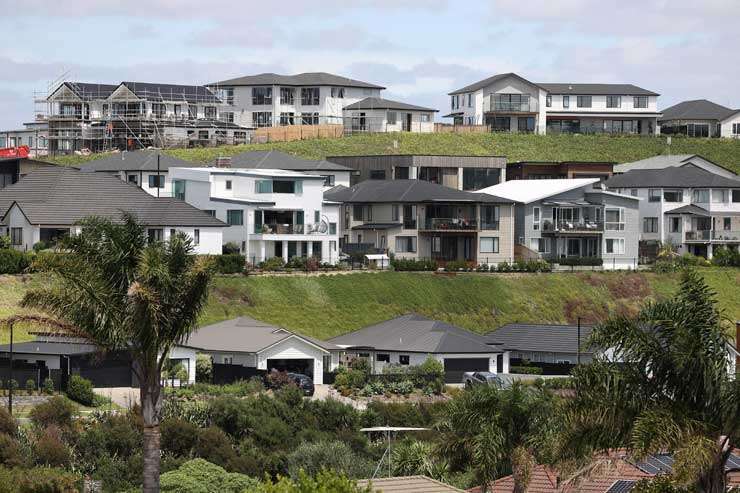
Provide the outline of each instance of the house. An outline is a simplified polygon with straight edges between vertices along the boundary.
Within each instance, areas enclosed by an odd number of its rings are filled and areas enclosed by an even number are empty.
[[[357,172],[351,176],[351,186],[366,180],[417,179],[465,191],[479,190],[506,180],[507,165],[505,156],[453,156],[431,155],[388,154],[390,155],[381,155],[329,156],[326,160],[343,165]]]
[[[663,169],[636,169],[614,176],[604,183],[611,190],[641,198],[639,216],[641,226],[639,237],[641,245],[668,243],[674,245],[679,253],[690,253],[712,259],[714,247],[725,246],[736,249],[740,243],[740,178],[734,179],[708,171],[695,165],[672,167],[668,173]]]
[[[241,317],[198,328],[182,345],[194,348],[200,353],[209,355],[215,365],[214,372],[222,370],[218,365],[266,370],[288,371],[303,374],[312,378],[315,384],[323,384],[324,374],[335,370],[339,363],[339,349],[333,344],[297,334],[282,328],[247,317]]]
[[[595,178],[604,179],[609,177],[613,174],[614,162],[586,162],[564,161],[559,162],[539,161],[522,161],[507,163],[507,180],[551,179]]]
[[[738,175],[733,171],[718,164],[702,156],[694,154],[669,154],[667,155],[656,155],[649,158],[627,163],[618,164],[614,166],[614,174],[625,173],[632,170],[657,169],[666,169],[676,167],[694,166],[724,177],[734,179],[738,179]]]
[[[0,234],[10,236],[12,246],[19,250],[29,250],[38,242],[53,243],[62,236],[79,232],[82,228],[77,224],[86,217],[95,216],[118,220],[123,212],[132,213],[147,229],[149,241],[167,241],[176,231],[183,232],[192,238],[195,251],[199,254],[220,254],[222,250],[222,231],[225,226],[223,222],[181,201],[171,198],[155,198],[135,186],[103,173],[85,173],[72,168],[58,167],[38,168],[16,183],[0,190]]]
[[[495,265],[501,262],[511,262],[513,258],[513,208],[510,201],[488,194],[462,191],[421,180],[400,180],[367,180],[350,187],[336,187],[324,193],[324,200],[341,204],[341,230],[344,251],[348,253],[359,251],[365,253],[372,249],[394,254],[396,258],[415,259],[432,259],[440,262],[463,261]]]
[[[37,122],[28,122],[23,124],[24,128],[5,130],[0,131],[0,148],[13,147],[19,147],[24,145],[29,147],[29,157],[38,157],[48,155],[48,123],[44,121]]]
[[[236,244],[240,250],[253,264],[275,257],[280,257],[286,262],[293,257],[316,257],[322,262],[337,263],[339,254],[339,204],[324,199],[326,176],[324,171],[319,174],[279,169],[261,168],[221,168],[215,167],[197,168],[170,168],[173,182],[174,197],[202,210],[227,224],[223,231],[223,242]]]
[[[247,143],[248,131],[234,124],[228,112],[221,113],[226,104],[205,86],[181,85],[139,82],[122,82],[118,84],[99,84],[66,81],[60,84],[45,97],[37,102],[46,106],[45,112],[39,115],[40,120],[48,123],[48,152],[52,154],[77,152],[87,148],[93,152],[115,150],[133,150],[139,148],[177,146],[187,147],[214,144],[232,144]]]
[[[379,97],[382,86],[323,72],[315,72],[290,75],[267,73],[240,77],[213,83],[208,86],[229,106],[225,110],[236,124],[251,128],[292,125],[343,124],[344,107],[370,97]]]
[[[692,137],[725,137],[740,138],[740,109],[731,109],[704,99],[684,101],[663,110],[662,115],[658,122],[660,126],[660,133],[671,135],[677,134]]]
[[[349,104],[343,108],[343,121],[346,133],[383,132],[401,132],[430,133],[434,131],[434,114],[440,110],[375,97],[368,97],[357,102]]]
[[[215,165],[219,167],[244,168],[262,170],[273,170],[277,169],[303,172],[321,175],[324,179],[324,187],[333,187],[338,185],[349,186],[353,169],[328,160],[313,160],[303,159],[293,155],[276,150],[267,150],[265,151],[247,151],[229,158],[220,158]]]
[[[605,269],[636,268],[638,257],[639,198],[603,190],[597,177],[572,179],[512,180],[477,192],[498,196],[515,202],[515,241],[523,255],[550,259],[556,262],[571,258],[599,258]]]
[[[443,364],[445,373],[445,381],[449,383],[461,383],[463,372],[474,371],[487,371],[504,374],[509,372],[509,351],[489,345],[486,337],[438,320],[433,320],[417,314],[410,313],[330,339],[328,342],[343,349],[345,358],[360,357],[370,360],[372,371],[380,374],[387,365],[420,365],[430,356]]]
[[[172,182],[169,172],[170,167],[195,167],[201,165],[176,158],[164,153],[157,149],[142,149],[133,151],[124,151],[91,161],[80,166],[80,170],[84,172],[97,172],[110,174],[116,176],[122,180],[137,186],[154,197],[173,197]]]
[[[451,92],[451,113],[444,116],[452,118],[456,125],[486,125],[493,131],[532,133],[586,133],[655,134],[660,114],[657,110],[657,93],[629,84],[557,83],[538,83],[532,82],[514,73],[504,73],[495,75]]]
[[[15,183],[34,170],[39,168],[48,167],[56,167],[57,165],[33,159],[21,157],[10,157],[6,158],[0,157],[0,189],[4,188]]]
[[[358,480],[357,484],[360,489],[370,486],[372,491],[376,493],[403,493],[412,492],[435,493],[461,493],[464,491],[426,476],[420,475],[416,476],[390,477]]]

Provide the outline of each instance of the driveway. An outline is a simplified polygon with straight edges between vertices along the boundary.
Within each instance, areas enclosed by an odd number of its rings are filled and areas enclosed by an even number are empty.
[[[109,398],[117,405],[127,409],[129,409],[134,405],[139,403],[139,388],[121,387],[115,388],[94,388],[95,393]]]

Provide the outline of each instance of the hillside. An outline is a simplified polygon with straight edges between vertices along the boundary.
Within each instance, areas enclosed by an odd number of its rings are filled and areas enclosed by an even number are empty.
[[[219,156],[228,156],[249,150],[278,149],[311,159],[317,159],[333,155],[390,154],[486,155],[506,156],[510,162],[526,160],[539,161],[592,161],[627,162],[642,159],[658,154],[698,154],[740,173],[740,139],[702,139],[673,137],[671,146],[667,146],[665,137],[612,136],[606,135],[574,135],[478,134],[449,134],[441,133],[429,134],[395,133],[358,135],[334,139],[319,139],[289,142],[187,149],[173,149],[164,151],[185,160],[207,163]],[[49,159],[60,164],[78,164],[101,156],[61,156]]]
[[[652,273],[616,273],[459,275],[450,277],[425,273],[398,273],[389,272],[339,275],[250,277],[217,277],[202,323],[206,324],[242,315],[247,315],[319,338],[328,338],[411,311],[416,312],[484,333],[509,322],[574,322],[579,315],[587,322],[602,319],[610,313],[634,313],[644,300],[670,296],[677,288],[678,276]],[[740,321],[740,298],[737,294],[737,287],[740,283],[740,269],[705,268],[700,270],[710,286],[717,291],[721,306],[729,318]],[[2,276],[0,282],[0,317],[17,311],[17,304],[28,285],[40,280],[23,281],[16,277]],[[0,334],[0,340],[8,338]]]

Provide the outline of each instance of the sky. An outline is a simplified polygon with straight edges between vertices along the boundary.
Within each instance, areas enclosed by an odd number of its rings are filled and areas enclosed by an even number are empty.
[[[278,1],[174,0],[0,0],[0,129],[20,128],[23,122],[34,120],[34,94],[45,94],[52,83],[61,78],[83,82],[116,83],[123,81],[200,84],[265,72],[288,74],[316,71],[329,72],[386,86],[383,97],[440,109],[440,116],[448,112],[450,91],[497,73],[514,72],[534,82],[578,82],[631,83],[660,93],[658,104],[661,109],[683,100],[705,98],[732,108],[740,108],[740,0],[460,0],[282,0]]]

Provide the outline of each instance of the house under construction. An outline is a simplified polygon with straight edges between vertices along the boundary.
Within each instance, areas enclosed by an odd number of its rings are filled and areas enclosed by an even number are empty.
[[[188,147],[247,143],[250,137],[250,129],[233,124],[233,112],[225,111],[228,107],[214,90],[201,86],[130,82],[122,82],[116,85],[64,81],[53,87],[45,97],[36,98],[36,120],[48,122],[48,142],[49,154],[64,154],[87,149],[92,152],[110,151],[115,149],[128,150],[150,147]]]

